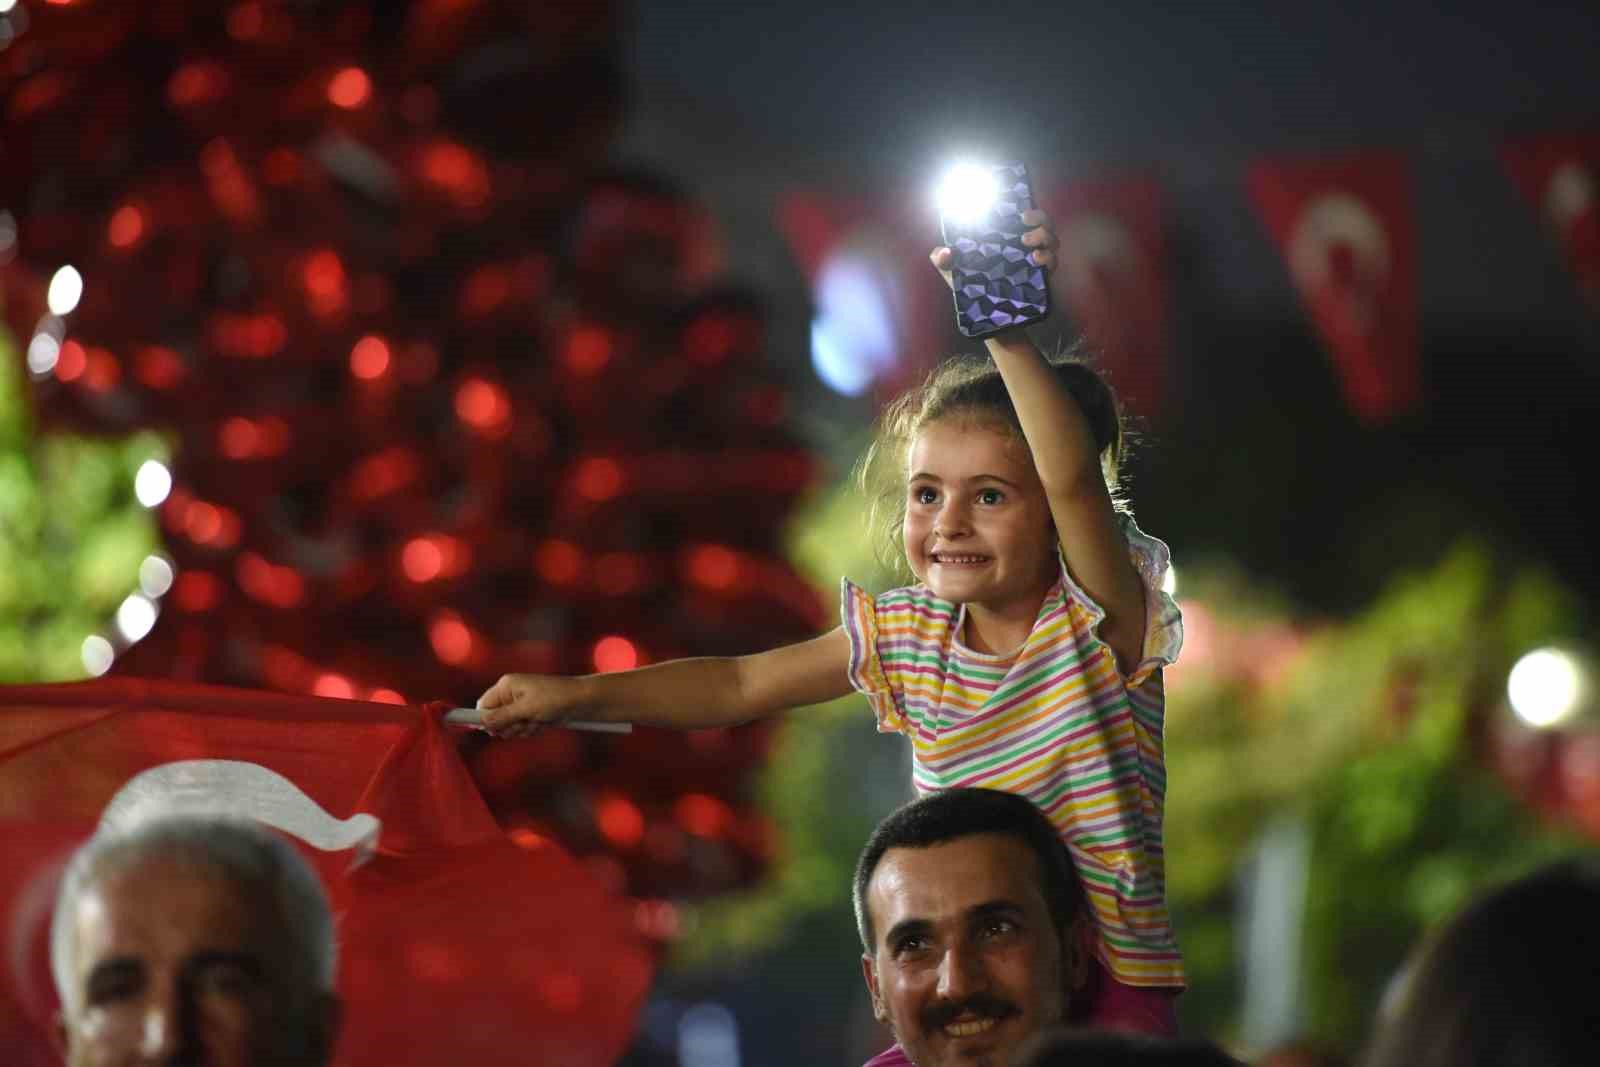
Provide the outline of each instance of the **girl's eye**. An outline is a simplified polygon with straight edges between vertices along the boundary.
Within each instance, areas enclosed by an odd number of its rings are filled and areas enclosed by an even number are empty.
[[[912,494],[913,500],[920,504],[931,504],[936,502],[938,496],[937,491],[931,487],[925,486],[913,487]]]
[[[990,505],[996,505],[1002,502],[1004,498],[1003,494],[999,489],[983,489],[979,494],[978,499],[981,504]]]

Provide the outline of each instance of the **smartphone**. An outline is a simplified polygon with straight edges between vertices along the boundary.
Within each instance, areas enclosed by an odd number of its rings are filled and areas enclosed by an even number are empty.
[[[959,217],[947,211],[940,214],[944,244],[952,249],[953,294],[958,328],[966,337],[977,338],[1044,319],[1050,310],[1046,271],[1031,260],[1031,250],[1023,246],[1022,237],[1026,229],[1020,217],[1035,206],[1025,165],[1019,161],[993,165],[993,197],[986,208]]]

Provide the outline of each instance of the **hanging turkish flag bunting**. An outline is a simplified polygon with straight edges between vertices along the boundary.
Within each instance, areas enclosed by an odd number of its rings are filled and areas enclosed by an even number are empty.
[[[288,832],[322,875],[336,914],[340,945],[339,994],[345,1003],[335,1065],[555,1062],[605,1067],[625,1049],[653,971],[653,953],[636,928],[634,908],[558,845],[525,829],[499,827],[439,717],[443,710],[121,678],[61,685],[0,687],[0,930],[7,964],[0,965],[0,1044],[12,1064],[52,1063],[47,1037],[56,1008],[48,960],[48,928],[57,880],[68,855],[104,820],[126,826],[148,812],[250,816]]]
[[[1129,409],[1148,418],[1159,418],[1165,389],[1165,369],[1169,340],[1169,283],[1162,193],[1154,180],[1136,178],[1125,180],[1084,181],[1041,188],[1037,199],[1051,217],[1060,243],[1053,290],[1067,305],[1102,368]]]
[[[1587,304],[1600,312],[1600,134],[1580,134],[1509,141],[1502,146],[1501,156],[1516,185],[1558,240]]]
[[[1403,161],[1396,155],[1373,153],[1314,163],[1258,163],[1249,171],[1248,188],[1286,260],[1298,291],[1334,360],[1348,404],[1364,421],[1379,422],[1415,408],[1422,392],[1418,339],[1414,217],[1410,176]]]

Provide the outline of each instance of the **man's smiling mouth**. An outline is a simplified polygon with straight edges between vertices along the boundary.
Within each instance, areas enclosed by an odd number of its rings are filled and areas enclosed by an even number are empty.
[[[999,1020],[993,1017],[982,1018],[950,1022],[943,1027],[944,1032],[950,1037],[967,1037],[986,1032],[998,1024]]]

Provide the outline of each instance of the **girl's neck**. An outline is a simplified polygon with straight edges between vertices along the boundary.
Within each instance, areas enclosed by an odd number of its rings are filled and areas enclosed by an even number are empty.
[[[1037,598],[996,608],[973,602],[965,604],[965,623],[961,641],[972,651],[990,655],[1000,655],[1017,650],[1025,643],[1037,619],[1046,591],[1042,591]]]

